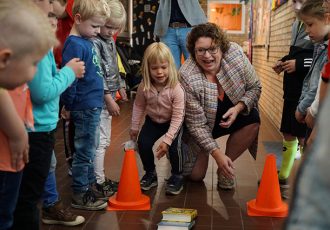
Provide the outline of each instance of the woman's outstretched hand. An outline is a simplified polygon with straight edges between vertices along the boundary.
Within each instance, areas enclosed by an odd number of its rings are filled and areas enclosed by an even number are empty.
[[[215,149],[211,154],[215,160],[217,164],[219,169],[223,175],[224,176],[227,178],[233,178],[234,176],[234,168],[232,160],[218,149]]]

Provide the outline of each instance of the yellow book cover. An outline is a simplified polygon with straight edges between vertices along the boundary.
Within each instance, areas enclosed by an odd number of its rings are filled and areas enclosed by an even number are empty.
[[[180,208],[176,208],[170,207],[163,211],[162,210],[163,219],[161,220],[168,221],[177,221],[186,222],[190,222],[196,218],[197,216],[197,210],[195,209]]]

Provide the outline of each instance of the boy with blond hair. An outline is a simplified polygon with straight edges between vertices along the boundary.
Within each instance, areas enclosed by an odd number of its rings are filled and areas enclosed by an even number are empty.
[[[73,193],[71,206],[75,208],[89,210],[99,210],[104,209],[107,205],[107,198],[104,194],[97,191],[93,164],[95,152],[98,145],[99,135],[100,114],[103,106],[103,78],[101,72],[99,60],[96,54],[93,44],[89,39],[96,37],[102,27],[105,23],[110,14],[110,10],[106,2],[102,0],[74,0],[73,11],[74,23],[71,32],[64,45],[62,65],[72,58],[79,58],[85,62],[86,68],[86,72],[83,78],[75,81],[62,95],[62,99],[65,110],[70,112],[70,116],[75,128],[75,132],[74,143],[76,152],[73,158],[72,169],[72,177],[73,181],[72,185]]]
[[[2,0],[0,3],[0,27],[2,28],[0,40],[0,87],[5,88],[0,90],[0,120],[5,122],[0,122],[0,229],[7,229],[11,228],[13,221],[13,214],[16,204],[24,165],[28,162],[28,137],[24,126],[24,122],[33,125],[33,118],[30,112],[29,101],[29,92],[27,88],[24,84],[32,79],[36,71],[36,64],[55,43],[55,37],[49,35],[51,28],[46,18],[39,9],[29,2],[21,0]],[[16,89],[8,92],[4,89]]]
[[[113,193],[117,191],[118,183],[111,180],[105,177],[104,166],[104,160],[106,151],[110,144],[111,132],[111,126],[112,116],[120,116],[120,108],[115,100],[117,90],[121,91],[121,77],[119,73],[117,58],[117,52],[115,43],[113,36],[124,29],[126,21],[126,12],[124,7],[120,1],[116,0],[106,0],[111,10],[111,14],[109,18],[107,18],[105,25],[100,28],[100,33],[97,37],[92,39],[98,55],[101,60],[101,70],[103,75],[104,97],[104,105],[101,113],[100,122],[100,142],[95,154],[94,163],[94,170],[97,182],[96,186],[99,191],[104,193],[104,195],[109,196],[113,195]]]

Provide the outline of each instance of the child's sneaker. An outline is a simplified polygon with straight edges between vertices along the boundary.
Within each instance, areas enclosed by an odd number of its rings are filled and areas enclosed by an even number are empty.
[[[118,190],[119,182],[111,180],[107,178],[105,178],[105,183],[111,187],[114,192],[117,192]]]
[[[105,201],[101,199],[97,199],[93,191],[89,189],[89,190],[84,193],[81,193],[73,194],[71,206],[74,208],[79,209],[90,210],[94,211],[98,210],[102,210],[107,207],[107,201]]]
[[[70,166],[68,169],[68,175],[71,176],[72,176],[72,168]]]
[[[167,181],[166,188],[165,187],[166,194],[177,195],[183,190],[184,179],[182,175],[177,175],[173,174]]]
[[[81,224],[86,220],[83,216],[79,216],[72,213],[68,210],[63,208],[63,205],[61,201],[57,201],[53,206],[47,207],[42,208],[42,222],[45,224],[58,224],[68,226],[75,226]]]
[[[235,185],[234,183],[234,179],[231,179],[227,178],[221,174],[220,174],[218,178],[218,182],[217,186],[219,189],[226,190],[230,190],[234,189]]]
[[[283,199],[287,199],[291,198],[289,196],[289,190],[290,186],[288,180],[289,179],[279,179],[279,184],[280,188],[281,196]]]
[[[101,184],[100,187],[97,183],[93,183],[95,184],[90,185],[89,191],[90,189],[94,194],[96,199],[99,200],[108,201],[109,197],[115,193],[111,190],[107,191],[103,190],[103,188]]]
[[[289,179],[280,179],[279,177],[279,182],[280,188],[287,189],[291,188],[290,187],[288,180]]]
[[[147,172],[142,178],[140,182],[141,188],[142,190],[147,191],[151,189],[151,188],[156,186],[158,185],[157,176],[156,172]]]
[[[96,183],[96,189],[105,196],[107,197],[111,197],[115,192],[113,188],[106,182],[108,181],[106,181],[101,184]]]

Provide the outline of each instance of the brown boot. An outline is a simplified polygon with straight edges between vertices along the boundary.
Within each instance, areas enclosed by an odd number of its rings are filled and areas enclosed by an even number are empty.
[[[63,204],[60,200],[53,205],[49,207],[46,207],[42,209],[42,222],[45,224],[59,224],[67,226],[75,226],[81,224],[86,220],[83,216],[79,216],[72,213],[67,209],[64,209]]]

